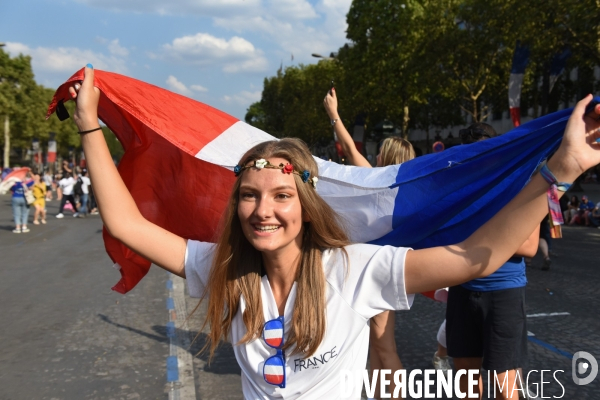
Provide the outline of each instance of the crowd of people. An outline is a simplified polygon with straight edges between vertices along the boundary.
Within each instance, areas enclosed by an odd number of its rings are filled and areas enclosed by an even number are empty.
[[[63,161],[61,170],[56,175],[47,170],[40,173],[33,171],[26,174],[24,179],[14,181],[10,187],[11,195],[11,202],[15,227],[12,233],[27,233],[31,231],[28,226],[30,210],[34,209],[32,222],[34,225],[47,224],[47,202],[53,201],[56,194],[56,200],[60,202],[59,209],[56,218],[64,218],[64,211],[70,211],[73,217],[85,218],[88,214],[97,215],[98,211],[87,169],[74,166],[67,161]]]

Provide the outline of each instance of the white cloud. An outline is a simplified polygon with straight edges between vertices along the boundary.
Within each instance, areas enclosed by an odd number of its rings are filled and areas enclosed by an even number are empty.
[[[318,14],[310,3],[305,0],[269,0],[264,9],[269,14],[275,14],[281,17],[296,19],[308,19],[317,18]]]
[[[216,37],[206,33],[199,33],[192,36],[186,36],[174,39],[171,44],[167,44],[163,46],[164,54],[165,58],[195,65],[206,66],[216,64],[221,64],[224,72],[255,71],[265,71],[268,64],[261,50],[255,48],[253,44],[241,37],[235,36],[228,40]]]
[[[192,92],[196,92],[203,93],[208,92],[208,89],[200,85],[192,85],[188,88],[185,84],[180,81],[174,76],[170,75],[166,81],[167,87],[170,90],[188,97],[193,97],[194,93]]]
[[[196,15],[210,17],[220,17],[224,18],[240,16],[251,17],[269,14],[273,14],[286,19],[311,19],[319,16],[309,1],[305,0],[180,0],[172,1],[156,0],[76,0],[77,2],[98,8],[119,12],[127,12],[146,13],[162,15]]]
[[[175,76],[171,75],[170,75],[166,81],[167,87],[170,90],[183,95],[186,96],[191,97],[193,94],[192,90],[191,90],[184,84],[178,80]]]
[[[200,85],[191,85],[190,88],[195,91],[200,92],[208,92],[208,89]]]
[[[119,41],[119,39],[115,39],[109,43],[108,48],[111,54],[115,55],[116,56],[125,57],[129,55],[129,51],[124,47],[120,46]]]
[[[150,13],[162,15],[190,15],[188,14],[209,16],[218,15],[227,15],[233,13],[242,15],[260,9],[261,0],[180,0],[176,1],[154,0],[75,0],[81,3],[95,7],[115,11],[128,11]]]
[[[352,0],[320,0],[314,8],[309,4],[311,10],[317,17],[309,17],[309,13],[300,13],[301,5],[306,1],[294,0],[287,1],[269,0],[274,4],[264,14],[252,16],[240,16],[214,17],[214,24],[219,27],[230,30],[238,34],[253,32],[259,33],[267,40],[276,44],[279,56],[285,59],[293,53],[297,62],[312,62],[311,53],[327,54],[336,50],[346,42],[345,33],[347,28],[346,16]],[[286,16],[288,10],[295,9],[306,18],[298,18],[291,16]]]
[[[121,58],[113,55],[109,56],[104,54],[72,47],[61,47],[55,48],[43,47],[31,48],[25,44],[13,42],[7,42],[5,49],[13,56],[23,54],[31,56],[33,69],[37,76],[38,72],[63,73],[71,74],[81,68],[88,63],[92,63],[96,69],[108,70],[120,73],[127,73],[127,69],[125,61]]]
[[[247,108],[250,104],[260,100],[261,99],[262,91],[259,90],[254,92],[244,91],[230,96],[228,95],[223,96],[222,100],[227,104],[236,104],[243,107]]]

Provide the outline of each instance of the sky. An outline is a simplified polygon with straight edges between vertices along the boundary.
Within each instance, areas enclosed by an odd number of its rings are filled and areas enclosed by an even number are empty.
[[[96,69],[123,74],[184,95],[213,106],[242,120],[250,103],[260,100],[264,78],[273,76],[280,67],[318,62],[311,53],[327,55],[345,44],[346,16],[352,0],[75,0],[0,0],[0,42],[7,44],[4,48],[12,57],[21,53],[31,56],[36,81],[47,87],[56,88],[87,63],[92,63]]]

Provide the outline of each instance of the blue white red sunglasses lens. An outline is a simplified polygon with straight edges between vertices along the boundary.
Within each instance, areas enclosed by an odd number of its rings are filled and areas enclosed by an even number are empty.
[[[284,326],[283,317],[279,317],[279,318],[268,321],[264,324],[263,337],[267,345],[275,349],[279,349],[283,347],[283,342]]]
[[[263,376],[266,382],[270,384],[285,388],[285,362],[282,349],[284,342],[284,321],[283,317],[279,317],[279,318],[268,321],[265,324],[263,332],[263,337],[267,345],[277,350],[277,354],[267,359],[264,364],[263,369]]]

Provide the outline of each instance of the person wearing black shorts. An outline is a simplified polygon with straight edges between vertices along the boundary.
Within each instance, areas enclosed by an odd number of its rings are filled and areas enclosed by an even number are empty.
[[[453,358],[456,369],[484,369],[490,371],[495,371],[499,382],[503,382],[508,373],[509,390],[503,389],[501,399],[518,399],[519,392],[515,391],[512,398],[511,393],[517,370],[527,367],[527,333],[525,309],[525,289],[526,281],[523,257],[514,256],[498,270],[500,274],[485,283],[487,278],[471,281],[466,284],[449,288],[449,292],[446,315],[447,323],[446,328],[448,355]],[[522,248],[534,254],[537,249],[537,239],[539,235],[537,229]],[[461,390],[467,390],[467,380],[465,375],[464,383],[461,378]],[[508,288],[493,290],[484,290],[488,288],[495,288],[504,285]],[[523,271],[520,278],[517,274],[518,269]],[[484,390],[480,379],[480,393]]]
[[[446,334],[448,355],[453,358],[455,370],[472,369],[478,370],[482,368],[495,372],[499,382],[503,383],[506,377],[508,383],[496,398],[503,399],[519,399],[519,391],[512,391],[518,370],[527,367],[527,336],[525,306],[525,287],[527,283],[525,263],[523,257],[533,257],[537,251],[539,239],[539,228],[532,233],[527,241],[518,249],[516,254],[494,273],[485,278],[473,280],[461,285],[449,288],[446,316]],[[460,135],[463,145],[495,136],[495,132],[492,127],[484,123],[475,123],[468,128],[461,130]],[[462,375],[460,381],[460,389],[465,393],[468,389],[468,375]],[[482,398],[483,388],[482,379],[479,378],[479,398]],[[521,388],[518,382],[516,388]]]

